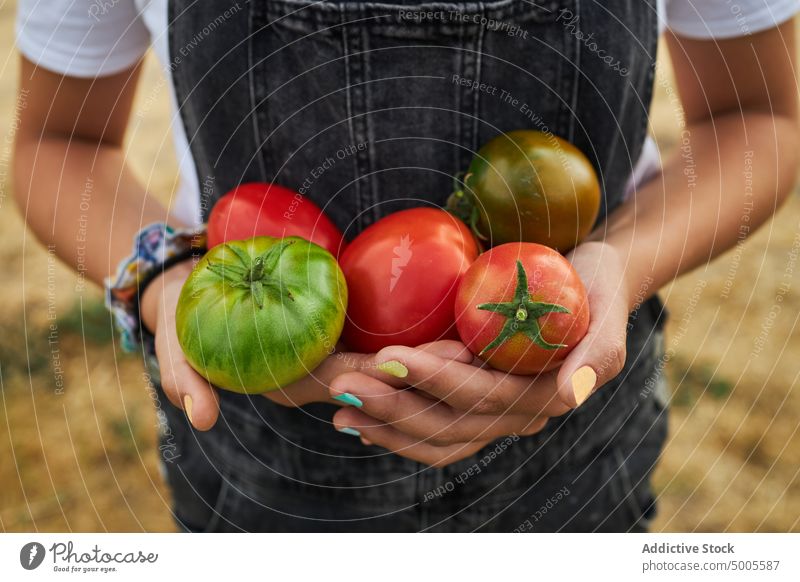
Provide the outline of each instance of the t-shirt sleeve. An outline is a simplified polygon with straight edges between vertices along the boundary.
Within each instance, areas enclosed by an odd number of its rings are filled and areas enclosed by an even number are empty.
[[[668,28],[678,35],[698,39],[720,39],[744,36],[774,27],[786,21],[800,10],[800,0],[666,0],[666,23]]]
[[[16,44],[22,54],[37,65],[61,74],[78,77],[97,77],[110,75],[129,68],[139,60],[149,46],[150,37],[134,0],[19,0],[16,22]]]

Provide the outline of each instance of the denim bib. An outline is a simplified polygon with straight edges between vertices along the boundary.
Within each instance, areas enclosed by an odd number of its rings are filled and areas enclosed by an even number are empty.
[[[603,199],[599,223],[622,202],[624,188],[645,141],[657,42],[656,0],[502,0],[491,2],[374,3],[291,0],[170,1],[169,34],[172,79],[202,189],[201,206],[205,218],[218,197],[242,181],[276,181],[313,199],[350,238],[389,212],[421,205],[443,206],[457,173],[466,169],[475,151],[498,133],[525,128],[551,132],[572,142],[588,155],[601,180]],[[289,410],[263,398],[221,393],[221,418],[209,433],[192,432],[179,411],[164,407],[179,456],[166,465],[178,523],[187,530],[353,531],[503,531],[542,530],[622,530],[643,528],[655,509],[647,480],[665,437],[665,410],[646,387],[659,380],[662,306],[652,299],[631,316],[626,369],[578,410],[551,421],[544,431],[531,437],[501,439],[474,456],[442,469],[426,467],[336,432],[331,423],[334,406],[319,404]]]

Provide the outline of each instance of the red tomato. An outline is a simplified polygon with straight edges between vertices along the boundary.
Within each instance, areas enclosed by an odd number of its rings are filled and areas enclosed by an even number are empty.
[[[306,239],[324,248],[336,257],[343,250],[345,243],[341,232],[316,204],[296,192],[276,184],[258,183],[245,183],[233,189],[222,197],[211,210],[207,228],[209,249],[222,243],[234,240],[245,240],[257,236],[285,237],[296,236]]]
[[[352,241],[341,257],[340,264],[347,280],[349,296],[348,314],[342,337],[348,348],[364,353],[373,353],[389,345],[415,346],[439,339],[457,337],[454,325],[454,301],[460,279],[478,255],[477,243],[468,228],[459,220],[445,211],[432,208],[416,208],[391,214],[366,229]]]
[[[562,363],[566,356],[586,334],[590,318],[585,288],[581,280],[569,262],[555,250],[536,243],[508,243],[493,248],[479,257],[463,277],[457,295],[455,307],[457,329],[461,339],[471,351],[499,370],[525,375],[553,369]]]

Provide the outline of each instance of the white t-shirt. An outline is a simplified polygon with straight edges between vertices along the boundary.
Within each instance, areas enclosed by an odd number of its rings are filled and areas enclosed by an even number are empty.
[[[108,75],[127,69],[139,60],[148,47],[152,47],[167,74],[169,70],[167,0],[19,0],[16,28],[17,46],[27,58],[38,65],[61,74],[78,77],[95,77]],[[658,0],[659,22],[662,32],[666,27],[681,36],[702,39],[720,39],[747,35],[773,27],[787,20],[800,10],[800,0]],[[173,132],[181,178],[174,215],[191,225],[201,222],[199,184],[187,139],[179,115],[173,115]],[[658,169],[658,153],[652,141],[647,142],[631,179],[636,181]],[[170,92],[173,110],[176,106],[176,99],[170,82]]]

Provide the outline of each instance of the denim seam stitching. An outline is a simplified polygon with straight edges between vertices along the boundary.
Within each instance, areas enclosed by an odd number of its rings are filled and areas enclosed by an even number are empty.
[[[473,91],[474,94],[472,128],[472,142],[471,146],[473,151],[477,152],[480,146],[479,140],[480,128],[479,124],[480,112],[480,91]],[[477,83],[481,82],[484,41],[485,28],[482,25],[478,30],[476,41],[475,79]],[[483,2],[479,3],[480,8],[480,12],[484,17],[486,14],[486,6]]]
[[[340,8],[341,35],[342,49],[342,62],[344,70],[346,105],[347,126],[351,141],[354,137],[355,133],[354,127],[352,97],[351,87],[350,64],[351,56],[348,35],[346,13],[343,4],[337,4]],[[356,214],[356,220],[359,232],[363,227],[363,212],[360,189],[360,183],[358,179],[358,167],[357,160],[354,156],[352,161],[353,175],[353,185],[355,190]]]
[[[268,150],[260,132],[259,115],[259,101],[256,97],[255,66],[253,58],[253,40],[255,28],[254,23],[255,17],[254,13],[259,3],[252,2],[248,14],[248,31],[247,48],[249,93],[251,107],[250,116],[252,121],[253,137],[257,153],[256,157],[262,181],[266,182],[270,180],[267,175],[267,166],[265,158]],[[260,108],[266,109],[268,105],[268,99],[263,99],[260,104]],[[264,112],[265,117],[268,118],[268,114]],[[265,82],[265,75],[261,82]],[[264,94],[269,95],[268,90]]]
[[[570,102],[570,112],[568,124],[568,133],[567,137],[570,142],[574,142],[575,138],[575,127],[576,117],[575,112],[577,109],[581,83],[580,82],[580,70],[582,52],[580,48],[580,42],[576,36],[573,43],[574,53],[574,63],[572,79],[572,98]],[[573,7],[575,10],[574,14],[580,14],[581,10],[581,0],[574,0]]]
[[[456,85],[453,94],[453,111],[452,115],[455,116],[454,131],[455,147],[453,148],[454,164],[453,168],[454,174],[461,171],[462,166],[462,162],[467,161],[463,155],[462,134],[462,122],[459,114],[461,103],[461,92]],[[458,45],[459,49],[456,53],[455,57],[456,61],[455,71],[462,79],[464,75],[464,26],[463,22],[459,21],[458,32]]]
[[[415,8],[422,9],[451,8],[457,4],[451,2],[422,2],[415,4],[369,2],[309,2],[305,4],[301,2],[290,3],[285,0],[278,4],[269,3],[266,7],[268,14],[298,20],[310,21],[318,24],[326,20],[337,21],[341,15],[384,12],[381,16],[388,16],[393,18],[386,18],[387,23],[404,23],[398,14],[401,9]],[[516,16],[524,16],[539,22],[552,21],[555,10],[534,2],[523,0],[497,0],[489,2],[464,2],[458,4],[461,14],[472,15],[483,14],[498,19]],[[440,27],[436,22],[422,22],[423,26]],[[555,9],[556,3],[549,3]]]
[[[625,489],[622,501],[631,512],[636,519],[635,523],[639,523],[643,517],[641,507],[639,507],[634,496],[636,488],[633,484],[632,478],[626,464],[626,459],[618,448],[615,448],[615,454],[618,464],[619,477]]]
[[[353,130],[351,137],[351,144],[363,143],[366,139],[367,126],[369,114],[366,109],[364,81],[366,80],[365,71],[367,60],[363,43],[364,27],[360,25],[364,18],[364,14],[360,12],[358,20],[359,25],[354,28],[350,27],[350,40],[349,45],[355,58],[350,61],[350,77],[351,85],[349,89],[352,93],[352,102],[357,113],[354,115]],[[353,156],[356,167],[356,174],[355,178],[361,208],[370,210],[370,214],[363,212],[361,216],[361,227],[370,225],[375,220],[369,216],[374,216],[375,211],[369,184],[364,184],[363,177],[368,175],[369,171],[363,151],[359,151]]]
[[[371,113],[372,109],[371,92],[373,85],[369,82],[372,78],[371,73],[371,56],[368,27],[362,25],[360,29],[361,43],[361,56],[362,64],[361,73],[362,77],[359,81],[364,114],[362,118],[363,133],[353,145],[357,146],[361,143],[367,143],[366,149],[357,151],[356,155],[362,162],[361,175],[368,177],[367,195],[372,212],[372,222],[377,221],[380,217],[379,206],[377,198],[379,189],[377,181],[377,175],[374,170],[376,166],[374,162],[375,152],[371,146],[374,139],[374,127]],[[368,15],[362,4],[361,17],[362,21],[368,21]]]

